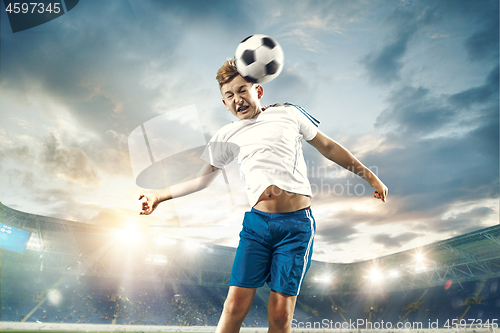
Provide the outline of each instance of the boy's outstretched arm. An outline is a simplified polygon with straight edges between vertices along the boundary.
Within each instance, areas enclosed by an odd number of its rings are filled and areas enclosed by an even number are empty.
[[[368,182],[376,190],[374,196],[375,197],[385,202],[388,194],[388,189],[382,181],[369,169],[364,166],[355,156],[342,146],[330,138],[320,131],[317,134],[313,139],[308,142],[320,152],[323,156],[336,163],[348,170],[356,174]]]
[[[139,200],[145,198],[146,200],[142,202],[142,208],[141,215],[149,215],[155,210],[159,203],[173,198],[172,193],[174,193],[177,198],[206,188],[210,185],[220,172],[221,170],[205,162],[202,167],[197,173],[186,178],[180,183],[172,186],[165,189],[153,191],[144,192],[140,194]]]

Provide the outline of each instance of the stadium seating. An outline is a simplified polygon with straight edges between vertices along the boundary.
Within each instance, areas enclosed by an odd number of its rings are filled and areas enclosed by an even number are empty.
[[[69,275],[59,276],[35,277],[24,275],[18,278],[1,278],[1,321],[33,321],[67,323],[88,323],[146,325],[216,326],[229,288],[159,282],[144,283],[139,281]],[[422,323],[422,328],[428,328],[429,323],[438,322],[439,327],[461,317],[470,324],[472,320],[490,321],[497,318],[500,308],[500,278],[478,281],[454,283],[447,288],[439,286],[418,289],[384,292],[375,288],[359,294],[322,294],[300,293],[293,319],[295,323],[339,323],[362,320],[377,323]],[[243,324],[247,327],[268,327],[267,314],[268,291],[258,289],[252,307]]]

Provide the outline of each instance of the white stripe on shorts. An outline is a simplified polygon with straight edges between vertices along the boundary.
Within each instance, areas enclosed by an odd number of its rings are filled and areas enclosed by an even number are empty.
[[[309,240],[306,252],[304,256],[304,262],[302,274],[299,284],[297,292],[297,296],[299,294],[302,282],[305,275],[306,270],[308,262],[309,253],[311,249],[312,242],[315,234],[314,225],[314,221],[312,217],[311,216],[310,209],[306,210],[306,214],[310,221],[311,225],[311,236]]]

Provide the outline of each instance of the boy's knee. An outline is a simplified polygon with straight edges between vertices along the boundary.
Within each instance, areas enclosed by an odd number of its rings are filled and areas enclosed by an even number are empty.
[[[246,310],[244,306],[239,302],[236,302],[232,300],[226,300],[224,303],[223,312],[233,317],[238,317],[243,316],[246,314]]]
[[[286,327],[291,324],[292,317],[293,315],[289,313],[285,310],[276,310],[269,314],[269,325],[275,327],[282,327],[282,328]]]

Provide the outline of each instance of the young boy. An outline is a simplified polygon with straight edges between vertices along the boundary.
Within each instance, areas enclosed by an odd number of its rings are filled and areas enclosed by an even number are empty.
[[[253,209],[245,214],[240,239],[231,274],[230,287],[216,332],[238,332],[251,306],[257,287],[261,287],[266,282],[271,289],[268,305],[269,332],[290,332],[296,300],[304,277],[310,265],[314,235],[316,227],[310,208],[312,193],[302,152],[302,138],[328,159],[357,174],[367,181],[375,190],[375,197],[385,202],[388,190],[378,177],[362,164],[347,150],[317,129],[319,122],[300,107],[289,104],[261,108],[260,102],[263,92],[262,86],[246,82],[238,72],[233,61],[228,59],[218,71],[217,76],[225,107],[240,120],[225,126],[217,132],[210,141],[201,157],[206,162],[197,174],[192,176],[190,181],[175,185],[176,196],[182,196],[208,187],[223,167],[234,159],[238,161],[240,172],[246,183],[247,195]],[[146,198],[142,205],[142,214],[151,214],[159,203],[172,198],[171,188],[156,192],[141,194],[139,199]]]

